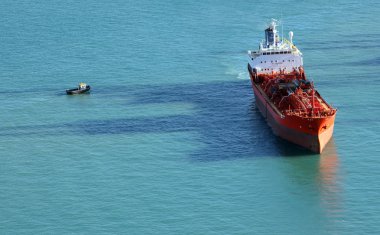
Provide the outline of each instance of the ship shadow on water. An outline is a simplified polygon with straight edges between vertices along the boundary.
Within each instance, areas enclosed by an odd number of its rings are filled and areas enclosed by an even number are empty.
[[[202,143],[202,148],[190,154],[191,159],[199,161],[210,161],[228,159],[256,157],[281,156],[306,156],[315,155],[310,151],[281,139],[274,135],[255,106],[254,98],[249,79],[239,81],[228,81],[199,84],[189,84],[162,86],[150,86],[137,89],[138,92],[129,90],[134,98],[132,102],[134,105],[177,102],[192,103],[196,107],[197,113],[190,115],[178,115],[156,118],[150,120],[136,121],[142,125],[134,125],[127,128],[118,128],[118,130],[123,130],[136,131],[136,127],[141,126],[140,131],[146,132],[162,130],[166,132],[196,131],[201,137],[198,141]]]
[[[150,116],[122,117],[114,119],[85,119],[78,121],[54,124],[44,124],[6,128],[0,129],[0,136],[32,136],[37,135],[41,136],[68,135],[75,133],[77,135],[112,135],[144,133],[164,133],[168,134],[194,132],[200,137],[189,141],[202,147],[188,153],[193,161],[209,161],[255,157],[282,156],[309,156],[314,154],[309,151],[279,138],[275,136],[256,107],[249,80],[239,80],[237,81],[222,81],[206,83],[163,85],[123,86],[98,88],[96,93],[86,97],[84,101],[89,100],[95,95],[98,101],[116,99],[125,99],[125,106],[153,105],[158,104],[162,105],[174,103],[183,103],[190,104],[195,107],[195,112],[190,114],[169,114],[165,116]],[[78,105],[87,105],[82,102]],[[73,101],[78,99],[69,99]]]
[[[192,144],[203,146],[188,154],[191,160],[198,161],[211,161],[255,157],[279,156],[283,155],[273,145],[278,141],[252,105],[253,94],[248,80],[241,80],[196,84],[182,84],[161,86],[157,85],[145,86],[133,89],[125,87],[119,87],[115,89],[105,89],[99,91],[99,95],[104,95],[110,97],[124,95],[130,100],[126,105],[142,105],[180,103],[190,103],[194,106],[196,111],[189,115],[171,115],[158,117],[134,118],[107,120],[86,121],[75,124],[84,132],[91,135],[96,134],[150,133],[162,133],[195,132],[199,134]],[[281,143],[285,150],[287,144]]]

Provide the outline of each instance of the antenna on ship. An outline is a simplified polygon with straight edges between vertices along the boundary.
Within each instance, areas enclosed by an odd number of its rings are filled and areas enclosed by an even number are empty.
[[[284,39],[283,28],[283,23],[281,21],[281,27],[282,31],[281,35],[282,39],[282,44],[284,42],[283,37]]]
[[[281,17],[280,21],[281,27],[281,32],[282,30],[281,35],[282,43],[281,44],[285,43],[284,42],[283,26],[283,15],[281,10]]]

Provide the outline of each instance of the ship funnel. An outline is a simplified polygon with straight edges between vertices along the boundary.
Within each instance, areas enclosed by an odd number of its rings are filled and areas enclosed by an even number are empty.
[[[293,34],[294,35],[292,31],[290,31],[289,34],[289,39],[292,44],[293,44],[293,40],[292,42],[293,38]]]

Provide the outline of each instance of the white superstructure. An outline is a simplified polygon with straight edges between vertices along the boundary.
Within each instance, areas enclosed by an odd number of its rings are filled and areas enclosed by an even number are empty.
[[[277,21],[273,19],[265,31],[265,38],[260,44],[258,51],[248,51],[248,62],[253,72],[260,74],[287,73],[294,71],[298,71],[302,68],[303,64],[302,53],[294,46],[292,42],[293,38],[293,32],[289,32],[289,41],[283,37],[281,39],[276,28],[278,26]]]

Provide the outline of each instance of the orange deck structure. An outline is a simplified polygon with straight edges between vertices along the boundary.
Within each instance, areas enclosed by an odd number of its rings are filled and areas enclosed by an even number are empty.
[[[302,146],[316,153],[321,153],[331,138],[333,133],[335,116],[337,110],[329,105],[314,88],[314,84],[307,79],[301,66],[291,72],[285,73],[281,71],[277,73],[267,74],[259,74],[248,65],[248,69],[252,85],[256,99],[257,106],[264,117],[275,134],[287,140]]]

